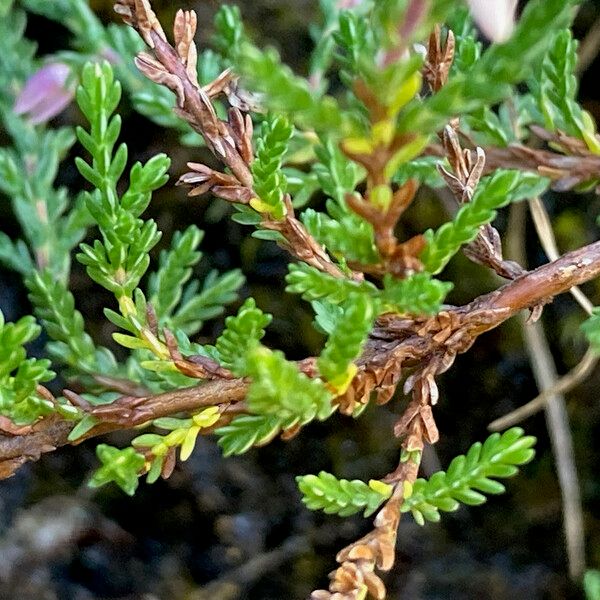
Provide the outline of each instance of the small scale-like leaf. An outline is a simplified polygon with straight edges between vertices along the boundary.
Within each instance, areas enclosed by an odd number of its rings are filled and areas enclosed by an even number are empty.
[[[99,423],[98,419],[91,415],[85,415],[70,432],[68,438],[69,441],[74,441],[78,439],[87,433],[92,429]]]

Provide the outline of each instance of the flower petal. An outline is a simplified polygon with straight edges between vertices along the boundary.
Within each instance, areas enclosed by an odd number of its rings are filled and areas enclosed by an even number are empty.
[[[495,42],[504,42],[510,37],[514,29],[517,4],[517,0],[467,0],[472,14],[476,23],[486,37]]]
[[[50,119],[64,110],[74,97],[74,90],[67,84],[71,72],[68,66],[62,63],[51,63],[41,68],[28,79],[16,100],[13,110],[17,115],[26,115],[33,124],[41,123]]]

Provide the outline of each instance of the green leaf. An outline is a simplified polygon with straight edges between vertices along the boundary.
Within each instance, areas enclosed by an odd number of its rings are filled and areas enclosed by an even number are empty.
[[[283,420],[278,415],[244,415],[235,418],[230,424],[219,428],[215,432],[219,438],[218,443],[222,449],[224,456],[238,455],[244,453],[254,446],[260,446],[266,444],[279,434],[282,429]]]
[[[164,417],[162,418],[156,419],[152,422],[157,428],[173,431],[179,429],[188,427],[192,425],[191,419],[182,419],[171,417]]]
[[[113,338],[117,343],[126,348],[133,349],[145,349],[149,346],[146,341],[137,337],[127,335],[116,332],[112,334]]]
[[[322,510],[327,514],[336,514],[343,517],[352,515],[364,509],[364,517],[368,516],[375,512],[380,505],[391,496],[393,487],[380,481],[370,482],[376,485],[369,485],[359,480],[338,479],[332,474],[322,471],[317,475],[308,475],[295,477],[299,488],[303,495],[302,501],[310,510]]]
[[[162,443],[164,438],[160,435],[156,434],[143,434],[133,439],[131,443],[133,447],[138,448],[152,448],[158,444]]]
[[[284,243],[285,239],[283,235],[278,231],[274,230],[258,229],[252,233],[252,237],[263,240],[268,241],[279,243],[279,242]]]
[[[185,462],[191,455],[193,452],[200,429],[199,427],[191,427],[187,432],[180,449],[180,459]]]
[[[91,415],[85,415],[69,433],[68,440],[71,442],[75,441],[84,435],[99,423],[97,419]]]

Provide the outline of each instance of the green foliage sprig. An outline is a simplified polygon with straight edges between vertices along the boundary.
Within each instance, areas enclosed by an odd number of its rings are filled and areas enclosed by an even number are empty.
[[[285,419],[272,415],[243,415],[234,419],[230,424],[217,429],[218,443],[222,450],[224,456],[240,455],[248,451],[251,447],[265,445],[276,437],[282,431],[298,422],[295,418]]]
[[[82,83],[77,92],[77,100],[91,127],[89,134],[82,128],[78,128],[77,133],[79,140],[92,156],[91,165],[77,156],[76,163],[80,172],[97,190],[87,195],[86,205],[102,231],[103,242],[97,240],[93,247],[83,243],[78,258],[87,268],[88,275],[95,281],[115,293],[117,299],[130,297],[149,266],[149,252],[161,238],[154,221],[142,221],[138,217],[146,209],[153,191],[165,183],[170,160],[164,155],[156,155],[143,166],[138,162],[131,168],[129,188],[120,200],[117,193],[117,184],[125,168],[127,159],[127,147],[122,143],[113,155],[113,150],[121,128],[120,116],[111,116],[119,103],[121,92],[120,84],[114,80],[112,69],[108,63],[86,65],[82,75]]]
[[[528,3],[511,38],[503,44],[493,44],[467,72],[457,73],[441,90],[424,101],[414,99],[399,118],[398,127],[400,131],[410,131],[433,132],[442,128],[449,119],[458,114],[467,114],[497,103],[508,97],[511,92],[511,86],[524,80],[543,56],[550,42],[547,32],[556,30],[567,25],[570,21],[572,13],[571,9],[577,0],[534,0]]]
[[[244,283],[245,279],[239,268],[220,274],[215,270],[210,271],[200,286],[199,280],[192,280],[185,289],[180,303],[173,315],[167,322],[169,326],[180,330],[189,336],[200,330],[204,322],[223,314],[225,306],[237,300],[239,290]]]
[[[439,511],[447,512],[457,510],[461,503],[469,505],[479,505],[486,501],[485,494],[499,494],[505,492],[505,487],[494,479],[510,477],[518,472],[517,467],[527,463],[532,459],[535,453],[532,448],[536,440],[533,436],[525,436],[522,428],[513,428],[501,434],[497,433],[490,435],[483,444],[479,443],[474,444],[465,455],[461,455],[453,459],[446,472],[437,472],[429,480],[417,479],[402,505],[402,512],[410,511],[417,522],[422,525],[426,521],[440,521]]]
[[[151,274],[148,286],[149,296],[157,316],[162,321],[169,318],[181,300],[185,285],[192,275],[193,269],[203,255],[197,249],[204,235],[202,231],[192,224],[183,232],[176,232],[172,240],[170,249],[162,251],[160,256],[158,270]]]
[[[237,59],[236,69],[248,79],[253,89],[265,94],[269,109],[276,113],[286,116],[300,127],[312,129],[316,127],[321,131],[339,132],[343,124],[342,114],[336,100],[330,96],[324,96],[310,89],[307,81],[293,74],[290,68],[281,62],[279,55],[275,49],[261,50],[247,41],[241,46]]]
[[[302,215],[302,221],[311,235],[321,244],[325,246],[332,256],[339,260],[343,259],[364,264],[372,264],[377,262],[378,254],[375,246],[373,226],[348,210],[328,201],[327,208],[330,215],[310,209],[305,210]]]
[[[13,110],[17,95],[27,80],[40,66],[35,57],[35,47],[24,35],[27,22],[25,12],[8,3],[0,20],[0,52],[3,58],[0,68],[0,117],[5,130],[12,142],[12,147],[0,147],[0,191],[8,197],[21,231],[22,239],[13,240],[5,232],[0,232],[0,262],[26,277],[36,268],[49,268],[61,281],[66,281],[70,268],[70,251],[83,239],[90,220],[84,205],[71,199],[66,189],[54,187],[60,163],[72,146],[75,140],[72,128],[47,129],[32,125],[26,116],[18,116]]]
[[[548,187],[548,180],[537,175],[524,172],[499,170],[492,175],[481,180],[472,200],[460,209],[453,221],[444,224],[435,232],[430,230],[426,232],[427,245],[420,257],[426,270],[434,274],[439,273],[462,246],[474,240],[481,227],[495,219],[497,209],[517,201],[539,195]]]
[[[305,264],[290,264],[288,274],[286,278],[287,285],[286,292],[301,294],[304,299],[310,301],[323,299],[335,304],[348,301],[351,294],[358,293],[376,296],[377,288],[369,282],[364,281],[358,282],[343,278],[337,278]]]
[[[266,314],[256,307],[255,300],[249,297],[240,308],[236,316],[228,317],[225,322],[226,328],[216,342],[216,348],[221,365],[229,369],[238,376],[247,375],[246,357],[249,351],[256,347],[265,334],[265,329],[272,320],[271,315]]]
[[[114,365],[115,361],[107,349],[97,350],[95,344],[85,330],[83,317],[79,311],[75,309],[75,301],[73,295],[61,281],[57,281],[49,270],[37,272],[33,272],[27,280],[27,285],[30,291],[30,299],[35,308],[35,314],[42,322],[46,331],[53,342],[48,344],[48,349],[54,360],[64,363],[71,367],[88,372],[104,372],[108,370],[99,366],[100,352]]]
[[[434,279],[428,274],[416,274],[404,280],[399,280],[390,276],[385,278],[383,291],[370,282],[337,278],[305,264],[291,264],[286,279],[288,292],[301,294],[304,299],[312,301],[317,300],[325,300],[330,303],[337,304],[348,301],[351,295],[358,294],[369,296],[376,305],[376,312],[393,310],[403,313],[419,314],[424,312],[429,314],[437,312],[444,298],[451,288],[452,284]]]
[[[317,475],[298,476],[296,480],[299,488],[303,495],[302,501],[310,510],[322,510],[327,514],[336,514],[342,517],[350,516],[364,510],[364,516],[367,517],[376,511],[378,507],[390,497],[393,490],[392,486],[381,481],[373,480],[367,484],[359,480],[338,479],[332,474],[322,471]]]
[[[286,191],[287,183],[285,176],[281,170],[282,161],[288,146],[288,142],[292,135],[293,129],[287,120],[281,116],[264,121],[262,125],[262,132],[257,142],[256,157],[252,164],[252,172],[254,179],[254,189],[259,197],[250,202],[251,206],[260,212],[266,212],[276,219],[282,219],[286,213],[283,197]]]
[[[194,449],[197,438],[202,429],[210,427],[216,423],[220,416],[219,408],[215,406],[202,410],[188,419],[182,419],[170,417],[160,418],[152,422],[156,428],[168,430],[169,434],[163,435],[149,433],[143,434],[132,440],[132,446],[138,450],[143,450],[149,458],[147,466],[148,471],[146,479],[148,483],[154,483],[162,473],[167,455],[175,448],[180,448],[180,459],[185,462],[191,455]]]
[[[317,365],[321,374],[328,383],[338,392],[345,391],[356,373],[356,366],[352,363],[360,354],[364,343],[372,327],[376,315],[374,303],[369,297],[363,294],[352,294],[348,299],[347,306],[338,318],[322,352],[317,361]]]
[[[99,487],[111,482],[117,483],[122,490],[130,496],[134,494],[138,486],[138,480],[139,474],[143,471],[145,463],[145,458],[133,448],[120,449],[104,444],[99,444],[96,449],[96,453],[98,458],[103,465],[96,470],[89,482],[89,485],[94,488]]]
[[[264,347],[258,346],[248,352],[246,358],[247,375],[253,379],[247,395],[247,402],[251,412],[260,415],[273,415],[282,420],[293,419],[297,422],[304,424],[316,418],[323,421],[330,416],[334,410],[331,401],[331,395],[320,380],[311,378],[300,372],[296,365],[286,360],[281,352],[273,352]]]
[[[530,461],[534,455],[535,437],[525,435],[521,428],[513,428],[501,434],[493,434],[482,444],[478,442],[471,447],[466,455],[461,455],[452,460],[447,471],[438,471],[429,480],[417,479],[413,485],[405,483],[404,498],[401,508],[401,512],[410,512],[418,523],[422,525],[427,521],[440,521],[439,511],[449,512],[457,510],[461,504],[478,505],[486,501],[485,494],[499,494],[505,492],[505,487],[495,479],[511,477],[518,472],[518,467]],[[310,475],[297,477],[298,486],[303,495],[303,501],[310,510],[322,510],[326,513],[348,516],[365,509],[365,517],[371,514],[390,497],[393,490],[392,486],[381,481],[373,480],[367,484],[359,480],[339,480],[332,474],[321,472],[318,476]]]
[[[566,29],[557,33],[543,61],[539,80],[532,80],[532,87],[537,100],[539,109],[543,116],[545,126],[551,131],[558,129],[585,140],[592,152],[600,153],[600,144],[596,138],[595,125],[590,115],[580,107],[576,100],[578,89],[577,79],[575,72],[577,61],[577,51],[578,43],[573,38],[570,30]]]
[[[0,311],[0,414],[10,418],[17,425],[29,424],[37,420],[41,416],[54,412],[54,404],[46,398],[40,395],[37,390],[37,385],[52,380],[55,375],[49,368],[51,364],[49,360],[45,359],[26,358],[25,345],[39,336],[41,330],[32,316],[24,317],[14,323],[6,323]]]
[[[275,50],[259,50],[244,32],[239,9],[224,6],[217,12],[213,50],[198,53],[192,40],[193,14],[179,16],[175,45],[185,67],[156,51],[144,71],[172,89],[147,81],[134,67],[132,57],[145,46],[129,26],[103,26],[83,0],[21,0],[20,6],[65,23],[77,51],[60,54],[80,83],[76,99],[90,126],[76,130],[86,155],[75,162],[92,189],[77,195],[55,187],[59,165],[75,141],[72,129],[39,128],[13,113],[14,96],[38,66],[33,45],[22,39],[26,17],[11,1],[0,8],[0,114],[13,148],[0,148],[0,191],[9,197],[24,240],[0,233],[0,261],[25,276],[35,314],[51,340],[46,350],[88,394],[55,399],[40,385],[54,377],[48,360],[28,358],[25,347],[40,331],[31,316],[7,325],[0,312],[0,413],[14,426],[44,423],[42,418],[55,412],[73,425],[67,441],[78,442],[106,419],[111,427],[140,409],[143,420],[155,402],[194,398],[208,379],[228,381],[246,394],[243,402],[215,399],[160,419],[149,418],[127,448],[96,447],[101,466],[90,480],[93,487],[113,482],[132,495],[142,475],[151,483],[170,474],[177,458],[188,460],[199,435],[214,432],[225,455],[237,455],[280,436],[287,439],[313,420],[327,420],[336,410],[357,416],[370,400],[371,389],[382,402],[405,366],[414,367],[412,388],[424,397],[434,388],[433,373],[419,370],[430,357],[434,368],[454,354],[452,323],[437,337],[429,329],[453,284],[435,278],[463,245],[471,243],[504,205],[543,193],[551,182],[531,173],[493,169],[449,223],[425,234],[427,244],[419,257],[414,243],[401,244],[394,227],[413,198],[395,192],[411,178],[428,186],[441,186],[439,147],[428,143],[449,123],[476,144],[509,153],[528,141],[530,123],[542,123],[556,134],[549,152],[570,152],[562,132],[585,141],[569,140],[580,154],[600,153],[595,127],[576,99],[576,44],[567,29],[575,1],[530,0],[511,40],[483,48],[463,0],[418,3],[396,0],[366,1],[346,10],[336,0],[321,0],[322,22],[310,30],[315,42],[307,79],[290,71]],[[327,336],[321,354],[297,363],[261,344],[271,318],[247,298],[213,345],[194,339],[205,321],[222,314],[245,280],[239,271],[211,272],[200,282],[202,231],[194,225],[175,235],[151,274],[152,253],[161,238],[156,223],[142,217],[155,191],[168,180],[169,159],[162,154],[128,168],[128,146],[119,143],[121,84],[137,110],[194,143],[208,123],[225,148],[236,147],[253,176],[242,184],[225,151],[225,164],[196,174],[209,190],[219,178],[256,194],[247,204],[236,203],[234,221],[255,226],[254,237],[278,242],[301,261],[289,267],[287,289],[313,304],[316,328]],[[437,437],[429,406],[421,403],[415,429],[402,438],[402,459],[413,460],[407,480],[397,482],[345,480],[325,472],[296,478],[307,507],[346,517],[362,510],[367,517],[392,497],[421,524],[463,504],[476,505],[505,489],[497,480],[512,475],[533,456],[534,439],[518,428],[490,438],[452,461],[447,471],[414,481],[422,444]],[[82,245],[78,258],[93,280],[114,294],[118,307],[104,309],[107,320],[119,328],[112,339],[129,351],[119,364],[109,349],[95,345],[68,289],[71,250],[80,243],[91,226],[98,226],[99,240]],[[438,22],[453,29],[457,43],[454,64],[438,63],[418,50]],[[406,332],[408,349],[416,338],[432,335],[433,356],[407,352],[395,361],[370,360],[379,342],[386,353]],[[118,9],[146,40],[154,18],[147,3],[122,1]],[[256,99],[269,113],[258,117],[254,141],[233,123]],[[378,557],[351,562],[375,586]],[[598,313],[583,325],[591,345],[600,348]],[[557,178],[570,164],[557,155],[544,172]],[[197,76],[203,89],[198,95],[199,106],[189,106],[188,88]],[[174,88],[182,84],[186,99],[174,112]],[[430,84],[433,65],[445,76]],[[441,28],[440,51],[451,35]],[[137,428],[141,418],[136,413],[130,425]],[[220,72],[231,65],[235,77]],[[114,64],[97,62],[102,55]]]

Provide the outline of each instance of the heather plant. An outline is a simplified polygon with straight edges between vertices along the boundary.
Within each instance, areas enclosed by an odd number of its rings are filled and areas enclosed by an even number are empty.
[[[503,256],[501,237],[493,224],[499,210],[523,201],[543,215],[543,195],[549,190],[591,192],[600,180],[600,141],[592,117],[577,103],[576,43],[569,28],[577,1],[531,0],[516,20],[514,2],[507,2],[501,21],[490,23],[481,2],[456,0],[321,1],[322,23],[314,28],[315,43],[307,78],[295,74],[272,48],[259,48],[245,30],[237,8],[223,5],[216,14],[214,48],[198,50],[195,40],[197,21],[194,11],[177,11],[171,37],[166,33],[147,0],[118,0],[114,8],[125,24],[103,27],[84,0],[4,2],[0,27],[0,115],[13,144],[0,149],[0,188],[9,200],[21,230],[16,240],[0,232],[0,261],[23,276],[34,313],[10,324],[0,317],[0,476],[7,477],[39,455],[115,431],[130,431],[129,443],[117,448],[100,442],[91,486],[115,485],[133,495],[142,477],[151,484],[191,456],[199,435],[212,435],[226,456],[243,454],[278,437],[311,436],[311,422],[328,420],[335,412],[358,419],[366,407],[396,403],[399,415],[390,433],[398,439],[398,466],[390,473],[365,473],[364,480],[346,480],[328,472],[298,474],[298,489],[306,508],[344,517],[360,512],[375,516],[372,531],[340,551],[327,589],[312,592],[312,599],[386,598],[381,574],[394,566],[397,531],[406,512],[420,525],[505,490],[505,480],[533,458],[535,439],[518,426],[494,433],[427,479],[418,476],[424,448],[439,441],[434,409],[440,399],[436,379],[483,334],[525,310],[537,321],[548,301],[600,275],[600,242],[591,243],[532,270]],[[212,197],[232,205],[232,219],[248,227],[249,234],[290,253],[286,292],[305,299],[325,340],[320,354],[296,362],[262,342],[272,319],[254,298],[239,298],[244,276],[236,270],[194,279],[203,233],[194,222],[173,236],[167,249],[153,254],[162,232],[144,214],[156,190],[168,185],[170,161],[164,153],[131,165],[121,134],[120,99],[125,91],[137,111],[179,134],[190,162],[177,181],[193,196]],[[112,324],[115,347],[100,346],[89,333],[68,283],[73,255],[94,282],[112,295],[103,315]],[[41,66],[24,34],[25,9],[62,21],[74,36],[74,47]],[[459,253],[498,276],[498,288],[459,307],[446,302],[454,284],[445,277],[445,267]],[[453,201],[444,223],[406,239],[398,225],[421,187],[446,191]],[[54,185],[59,165],[75,147],[77,168],[85,183],[77,194]],[[74,98],[85,120],[84,126],[53,128],[44,124]],[[594,308],[582,328],[594,357],[600,350],[600,313]],[[198,342],[204,322],[227,313],[221,334],[209,344]],[[43,328],[47,337],[46,357],[28,357],[27,345]],[[212,167],[193,160],[198,145],[213,155]],[[60,392],[50,384],[59,370],[66,384]],[[472,17],[491,40],[482,41]]]

